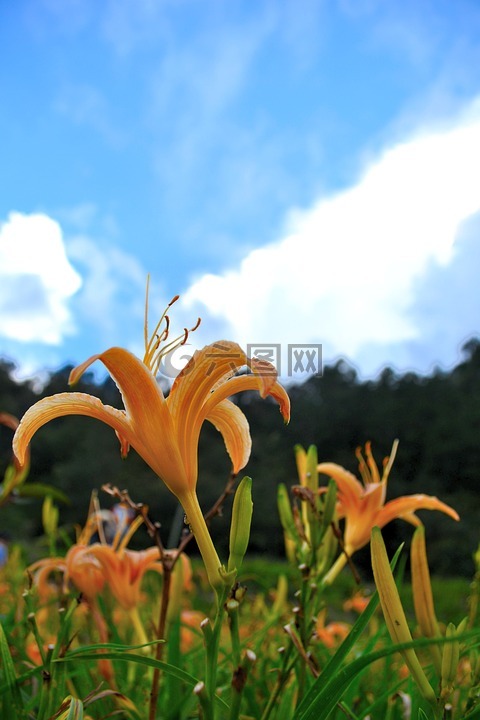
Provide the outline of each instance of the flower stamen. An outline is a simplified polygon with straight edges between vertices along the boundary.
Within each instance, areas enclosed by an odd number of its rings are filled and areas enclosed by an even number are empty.
[[[149,276],[147,276],[144,328],[145,354],[143,360],[144,363],[156,377],[163,357],[172,352],[179,347],[186,344],[189,334],[197,329],[201,322],[201,318],[198,318],[196,324],[190,329],[184,328],[183,334],[167,343],[166,342],[169,336],[170,324],[170,320],[167,313],[170,307],[179,299],[180,295],[175,295],[169,303],[157,323],[153,332],[149,338],[148,329],[148,308]],[[162,323],[166,326],[161,329]]]
[[[118,529],[112,544],[113,549],[119,552],[123,551],[126,547],[137,530],[143,522],[143,517],[137,516],[131,523],[128,529],[124,532],[124,528],[120,527]],[[122,532],[124,533],[122,537]]]

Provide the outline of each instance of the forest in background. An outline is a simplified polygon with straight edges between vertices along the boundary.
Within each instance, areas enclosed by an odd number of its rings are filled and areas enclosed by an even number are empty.
[[[338,462],[358,476],[355,448],[369,440],[378,463],[390,452],[395,437],[401,442],[389,481],[387,499],[409,494],[424,493],[437,496],[458,510],[462,521],[457,523],[441,513],[422,510],[419,514],[427,529],[427,545],[433,573],[440,575],[469,576],[473,573],[472,555],[480,543],[480,340],[472,339],[463,346],[463,360],[450,371],[436,369],[427,377],[411,372],[399,375],[387,367],[375,380],[361,381],[353,367],[343,360],[324,368],[323,376],[312,376],[302,384],[288,387],[292,408],[291,423],[285,427],[274,401],[260,399],[257,393],[247,392],[234,398],[249,420],[253,442],[252,456],[241,476],[248,473],[253,479],[254,515],[249,553],[283,557],[283,537],[276,507],[276,488],[281,481],[289,486],[298,483],[293,446],[317,444],[319,461]],[[50,422],[33,437],[30,481],[48,484],[66,493],[71,503],[60,505],[60,523],[69,529],[85,521],[92,490],[107,482],[129,491],[133,501],[148,503],[151,517],[161,523],[164,544],[175,535],[179,517],[176,500],[132,449],[126,460],[120,458],[118,441],[112,429],[90,418],[71,416]],[[227,482],[231,466],[221,437],[209,423],[205,423],[200,442],[198,494],[205,511],[213,504]],[[0,359],[0,410],[20,417],[38,398],[68,390],[69,366],[51,374],[40,394],[30,382],[13,381],[14,363]],[[0,510],[0,533],[33,548],[41,531],[41,500],[20,498]],[[92,374],[86,374],[74,390],[93,394],[109,405],[123,407],[117,389],[109,378],[98,384]],[[385,528],[384,536],[391,550],[412,536],[412,527],[398,519]],[[225,503],[224,517],[215,518],[211,527],[214,540],[223,552],[228,545],[227,530],[231,499]],[[11,431],[0,426],[0,478],[11,459]],[[369,558],[367,549],[355,555],[357,567],[366,577],[369,573]],[[105,494],[100,492],[101,505],[109,507],[113,501]],[[139,531],[136,542],[142,543],[142,535]]]

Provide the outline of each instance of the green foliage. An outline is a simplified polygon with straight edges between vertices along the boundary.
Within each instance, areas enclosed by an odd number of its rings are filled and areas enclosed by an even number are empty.
[[[434,571],[472,572],[471,554],[478,541],[476,519],[479,412],[474,403],[480,384],[480,342],[467,344],[465,361],[448,373],[434,372],[430,379],[384,371],[376,381],[362,382],[344,361],[326,369],[324,376],[291,388],[293,415],[289,428],[279,431],[276,405],[248,392],[236,399],[250,420],[254,448],[248,470],[257,479],[240,482],[233,504],[234,478],[229,478],[228,458],[213,426],[204,427],[200,448],[199,494],[203,508],[214,507],[210,518],[219,558],[231,557],[214,594],[204,567],[196,563],[193,573],[184,552],[190,538],[177,502],[134,452],[121,462],[116,435],[101,423],[82,417],[69,417],[49,423],[34,436],[28,493],[5,492],[2,513],[3,530],[10,532],[8,557],[0,565],[0,717],[22,720],[97,720],[117,716],[130,720],[335,720],[383,719],[456,720],[480,716],[480,637],[477,626],[480,591],[480,551],[475,557],[474,581],[444,581],[436,591],[438,624],[433,637],[421,608],[431,604],[429,572],[413,573],[417,620],[412,611],[405,555],[398,563],[397,580],[393,579],[383,541],[374,574],[389,635],[378,609],[378,597],[361,551],[347,559],[337,501],[338,480],[319,493],[317,460],[331,460],[357,471],[350,462],[355,446],[371,438],[387,454],[395,437],[401,438],[401,450],[390,482],[389,497],[418,493],[437,494],[464,514],[461,524],[444,517],[426,520]],[[39,397],[32,385],[12,382],[12,366],[0,362],[0,408],[18,416]],[[87,373],[76,389],[99,397],[106,404],[121,407],[120,396],[110,379],[99,385]],[[124,524],[89,495],[103,484],[111,484]],[[137,553],[124,547],[141,523],[156,547]],[[306,464],[290,505],[290,486],[298,483],[292,447],[300,440],[311,448],[297,451]],[[50,377],[42,395],[66,391],[68,367]],[[73,548],[67,534],[88,513],[89,520]],[[291,566],[271,558],[283,552],[283,531],[290,544]],[[38,499],[49,485],[56,489],[43,505],[43,529]],[[384,533],[398,547],[401,523]],[[41,560],[26,571],[33,546]],[[262,558],[242,562],[248,546]],[[54,506],[53,496],[72,500],[70,505]],[[364,571],[339,573],[348,562]],[[8,465],[11,455],[3,431],[1,437]],[[432,643],[442,663],[430,662]],[[116,519],[112,538],[107,538],[108,523]],[[146,532],[134,540],[145,547]],[[277,487],[282,524],[276,512]],[[363,592],[355,593],[354,577]],[[182,499],[193,528],[192,514]]]
[[[459,511],[462,522],[436,522],[432,512],[421,515],[428,531],[431,568],[435,574],[470,576],[474,568],[470,557],[478,541],[478,495],[480,464],[480,342],[474,339],[464,346],[464,361],[448,372],[436,368],[428,378],[409,373],[400,376],[387,367],[376,380],[362,382],[344,360],[325,368],[323,377],[312,377],[303,384],[291,386],[292,416],[289,426],[279,428],[277,404],[259,399],[256,393],[244,393],[236,400],[249,419],[253,441],[252,457],[245,470],[253,479],[254,513],[250,543],[252,553],[283,556],[283,542],[279,518],[275,508],[276,488],[281,481],[289,487],[298,480],[292,448],[300,439],[303,445],[317,444],[320,461],[332,460],[357,473],[353,452],[356,446],[372,438],[379,453],[388,454],[395,436],[401,443],[389,482],[388,498],[418,492],[436,495]],[[126,488],[147,504],[168,535],[177,504],[175,500],[133,450],[122,462],[114,432],[91,418],[69,417],[53,421],[39,431],[32,441],[32,467],[28,482],[49,484],[71,498],[73,504],[61,514],[68,527],[87,511],[91,490],[105,482]],[[207,423],[202,431],[199,453],[199,497],[206,510],[216,499],[231,469],[222,441],[215,429]],[[15,366],[0,361],[0,409],[19,416],[41,396],[67,391],[68,367],[53,374],[39,395],[29,383],[17,383],[11,378]],[[31,539],[41,533],[40,512],[30,511],[20,524],[21,513],[12,505],[2,529],[14,539]],[[98,385],[87,372],[75,389],[98,396],[105,403],[121,408],[121,399],[111,379]],[[390,525],[384,534],[387,545],[391,550],[411,535],[404,523],[398,521]],[[11,432],[0,427],[0,473],[10,460]],[[212,530],[222,552],[228,544],[227,520],[218,517]],[[369,577],[368,552],[356,555],[357,566]],[[35,500],[21,499],[35,507]]]

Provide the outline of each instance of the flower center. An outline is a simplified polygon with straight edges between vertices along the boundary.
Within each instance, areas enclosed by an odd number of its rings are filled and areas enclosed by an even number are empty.
[[[356,456],[359,463],[359,471],[365,487],[387,481],[391,468],[393,464],[398,446],[398,440],[394,440],[390,456],[386,457],[383,462],[383,471],[381,477],[371,450],[371,443],[367,442],[365,446],[365,453],[366,459],[364,458],[360,447],[356,449]]]

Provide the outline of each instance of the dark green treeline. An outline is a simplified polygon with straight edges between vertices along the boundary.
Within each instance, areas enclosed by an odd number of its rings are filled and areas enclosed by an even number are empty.
[[[279,482],[297,483],[293,445],[316,443],[320,461],[334,461],[357,473],[355,448],[370,439],[378,462],[389,453],[394,438],[401,440],[388,488],[388,499],[404,494],[423,493],[435,495],[453,506],[461,516],[460,524],[441,514],[426,511],[419,513],[427,528],[427,541],[433,570],[439,574],[470,575],[473,570],[472,555],[480,541],[480,340],[470,340],[463,348],[464,361],[449,372],[436,370],[427,378],[410,373],[399,376],[387,368],[373,381],[361,382],[352,367],[342,361],[325,368],[323,376],[310,379],[289,389],[292,405],[291,423],[285,427],[275,402],[261,400],[256,393],[245,393],[235,398],[249,419],[253,441],[251,460],[244,472],[254,479],[254,518],[250,548],[251,553],[282,555],[283,542],[276,509],[276,488]],[[61,523],[66,526],[84,522],[92,489],[107,482],[129,490],[133,500],[148,503],[152,517],[161,523],[165,544],[168,539],[177,502],[134,451],[122,462],[115,433],[101,423],[85,417],[69,417],[53,421],[38,432],[33,441],[30,480],[50,484],[66,493],[72,504],[60,508]],[[229,475],[229,463],[221,437],[207,422],[202,432],[199,454],[199,495],[205,510],[215,501]],[[35,393],[29,382],[15,383],[11,378],[14,365],[0,360],[0,410],[19,416],[40,397],[68,390],[69,367],[52,374],[41,394]],[[14,539],[26,541],[41,533],[41,501],[21,499],[0,509],[0,529]],[[119,393],[110,379],[98,385],[88,373],[74,390],[96,394],[105,403],[121,408]],[[412,527],[398,519],[385,530],[386,540],[392,548],[411,537]],[[223,517],[215,519],[211,531],[218,545],[225,550],[230,506],[226,503]],[[11,455],[11,432],[0,427],[0,471],[2,475]],[[360,552],[357,561],[360,569],[368,566],[368,555]],[[100,493],[102,504],[109,507],[111,498]],[[146,542],[139,532],[137,542]]]

